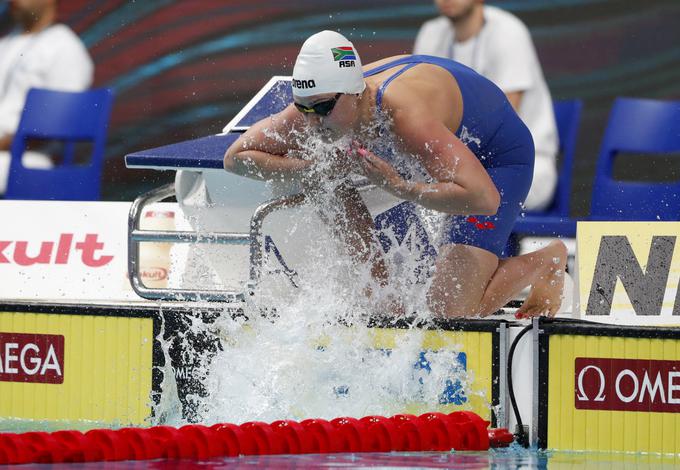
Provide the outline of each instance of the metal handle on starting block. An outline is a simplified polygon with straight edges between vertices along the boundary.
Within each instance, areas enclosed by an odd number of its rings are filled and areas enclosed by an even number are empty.
[[[143,230],[139,228],[143,208],[150,204],[156,203],[175,195],[174,183],[171,183],[150,191],[136,198],[130,209],[128,221],[128,274],[133,289],[139,296],[150,300],[189,301],[239,302],[245,299],[246,293],[237,291],[199,290],[160,288],[149,288],[144,285],[139,274],[139,242],[189,243],[200,243],[234,245],[249,245],[250,257],[249,278],[246,291],[251,294],[260,280],[262,272],[264,245],[262,229],[265,218],[278,210],[297,207],[305,203],[307,197],[302,193],[270,200],[258,206],[251,217],[249,233],[217,232],[204,235],[190,231],[177,231]],[[354,188],[361,192],[369,190],[374,186],[360,181]],[[294,272],[285,272],[294,284]]]
[[[293,195],[270,200],[258,206],[251,217],[250,228],[250,277],[248,285],[249,291],[252,292],[258,283],[261,275],[263,260],[263,253],[264,241],[262,233],[262,227],[265,218],[272,213],[282,209],[296,207],[303,204],[306,199],[304,194],[301,193]]]
[[[136,198],[130,209],[128,221],[128,273],[133,290],[141,297],[151,300],[190,301],[239,302],[245,300],[245,293],[237,291],[199,290],[163,288],[149,288],[144,285],[139,273],[139,242],[189,243],[201,243],[250,246],[250,264],[248,289],[253,290],[260,278],[263,261],[263,243],[262,228],[264,220],[269,214],[281,209],[295,207],[305,202],[305,196],[301,194],[271,200],[264,203],[255,210],[251,219],[250,233],[235,233],[217,232],[203,235],[193,231],[175,231],[143,230],[139,228],[143,208],[150,204],[156,203],[175,195],[174,184],[171,183],[148,192]]]

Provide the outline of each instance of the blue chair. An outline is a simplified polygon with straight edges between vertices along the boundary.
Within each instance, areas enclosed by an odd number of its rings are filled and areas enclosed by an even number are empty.
[[[664,220],[675,221],[680,220],[680,182],[667,183],[651,182],[617,181],[613,177],[613,164],[620,152],[658,154],[680,152],[680,101],[662,101],[646,99],[617,98],[612,109],[598,159],[595,176],[590,219],[595,220]]]
[[[98,89],[81,92],[68,92],[38,89],[31,89],[28,94],[18,128],[12,142],[9,175],[5,197],[9,199],[99,200],[100,196],[101,176],[103,164],[106,135],[113,97],[112,92],[107,89]],[[22,157],[29,139],[59,141],[64,143],[63,162],[59,165],[50,169],[25,168],[22,163]],[[85,165],[74,164],[75,144],[79,142],[92,142],[91,160]]]
[[[553,200],[549,207],[543,211],[536,211],[528,212],[517,220],[512,233],[516,236],[551,236],[574,237],[576,232],[576,220],[570,218],[570,201],[573,171],[574,167],[575,150],[583,104],[580,99],[558,101],[554,102],[554,110],[557,126],[559,141],[559,150],[562,155],[562,162],[558,172],[558,179]]]

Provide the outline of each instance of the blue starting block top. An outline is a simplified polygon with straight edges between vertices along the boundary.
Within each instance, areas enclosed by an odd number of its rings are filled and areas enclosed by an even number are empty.
[[[224,128],[222,133],[132,153],[125,156],[125,164],[129,168],[182,169],[222,169],[224,155],[229,146],[244,132],[252,125],[262,119],[281,111],[292,102],[292,90],[290,84],[290,77],[277,76],[272,78]]]
[[[238,137],[242,133],[230,133],[209,136],[201,138],[141,151],[126,155],[125,161],[127,168],[187,169],[222,169],[224,156],[227,149]]]

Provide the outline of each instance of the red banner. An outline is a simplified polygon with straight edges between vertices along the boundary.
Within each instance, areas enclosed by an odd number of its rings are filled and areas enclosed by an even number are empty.
[[[680,361],[594,358],[575,358],[575,405],[576,409],[661,412],[680,413]]]
[[[0,381],[61,384],[64,380],[64,336],[60,335],[13,333],[0,333]]]

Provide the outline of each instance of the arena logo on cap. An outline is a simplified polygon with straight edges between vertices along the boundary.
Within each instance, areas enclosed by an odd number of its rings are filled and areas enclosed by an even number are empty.
[[[356,54],[352,47],[348,46],[332,48],[331,51],[333,55],[334,61],[338,62],[340,68],[347,67],[355,67],[356,65],[355,61],[357,60]]]
[[[315,88],[316,86],[314,79],[304,80],[292,79],[292,86],[293,88],[304,89],[308,89]]]

